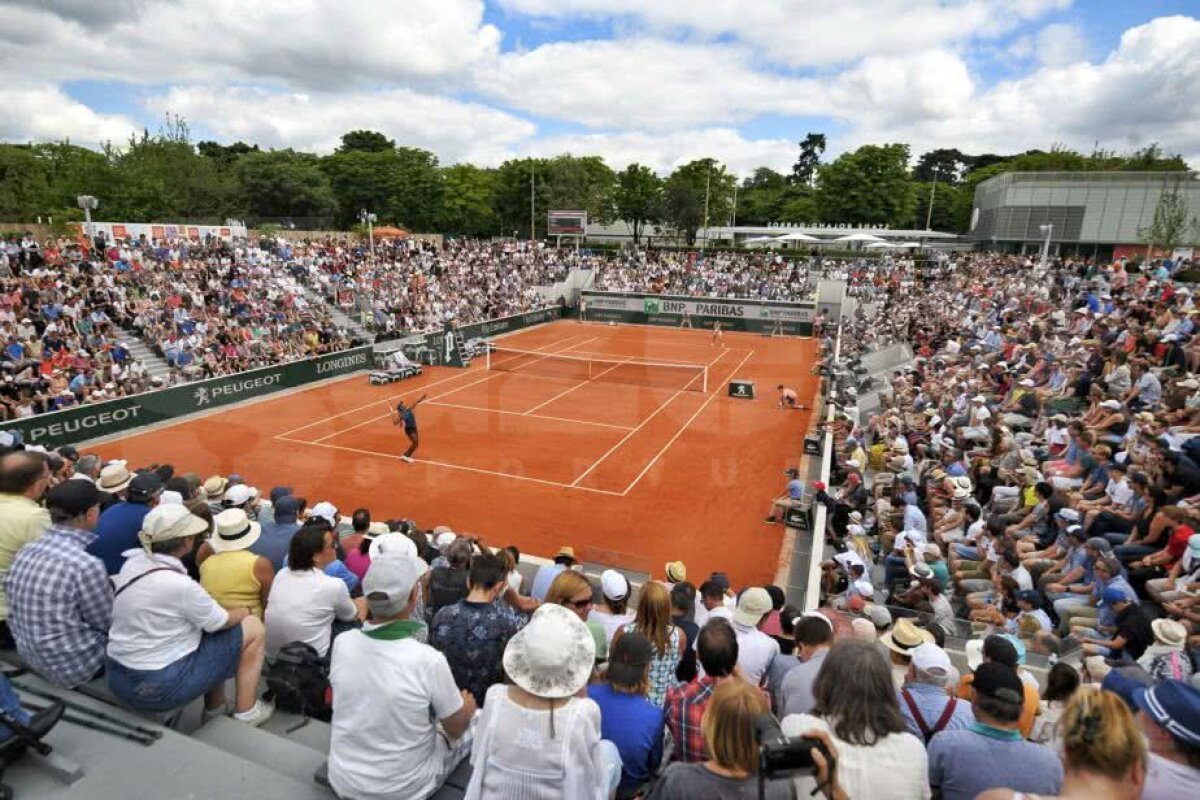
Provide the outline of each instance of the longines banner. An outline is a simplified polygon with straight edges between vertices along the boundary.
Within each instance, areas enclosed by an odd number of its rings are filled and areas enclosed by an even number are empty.
[[[611,321],[679,327],[686,317],[696,327],[712,328],[717,320],[727,330],[771,333],[776,332],[788,335],[811,335],[815,309],[814,302],[798,303],[658,295],[633,293],[584,291],[582,297],[586,304],[586,318],[593,321]]]
[[[20,429],[26,443],[53,446],[79,442],[112,434],[326,379],[368,369],[370,365],[372,347],[365,346],[318,357],[177,386],[102,403],[85,405],[5,424],[6,428]]]

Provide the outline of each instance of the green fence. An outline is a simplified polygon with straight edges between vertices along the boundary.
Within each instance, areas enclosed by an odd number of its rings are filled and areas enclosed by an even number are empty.
[[[712,329],[718,320],[724,330],[811,337],[816,308],[813,302],[790,303],[785,302],[669,296],[634,293],[584,291],[581,296],[586,305],[586,319],[590,321],[604,321],[673,327],[680,327],[686,317],[694,327]]]
[[[464,342],[477,338],[487,338],[559,319],[562,315],[562,309],[556,305],[540,309],[486,321],[464,325],[456,330]],[[446,353],[445,344],[445,335],[442,331],[425,334],[425,345],[439,355],[438,363],[446,363],[441,354]]]
[[[371,346],[365,346],[317,357],[186,384],[102,403],[85,405],[4,424],[4,428],[20,430],[27,444],[57,446],[119,433],[136,428],[301,386],[310,383],[367,369],[371,366]]]

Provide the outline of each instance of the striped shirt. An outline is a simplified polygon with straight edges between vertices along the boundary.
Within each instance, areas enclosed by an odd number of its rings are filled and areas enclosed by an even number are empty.
[[[5,585],[10,604],[8,623],[20,654],[37,672],[50,682],[69,688],[88,681],[98,673],[104,661],[108,633],[112,620],[113,593],[103,562],[84,550],[96,537],[92,532],[52,524],[43,536],[19,551],[6,578]]]

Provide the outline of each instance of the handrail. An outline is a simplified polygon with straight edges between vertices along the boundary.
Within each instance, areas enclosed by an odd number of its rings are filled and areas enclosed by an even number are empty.
[[[821,571],[825,544],[825,528],[827,521],[827,508],[824,503],[816,502],[814,506],[808,571],[803,606],[804,610],[813,610],[819,607],[820,601]],[[837,411],[835,403],[829,403],[826,415],[826,427],[822,444],[822,459],[819,480],[828,486],[832,467],[834,441],[832,424]],[[831,381],[840,360],[840,351],[842,339],[842,328],[839,324],[833,355],[827,371]]]

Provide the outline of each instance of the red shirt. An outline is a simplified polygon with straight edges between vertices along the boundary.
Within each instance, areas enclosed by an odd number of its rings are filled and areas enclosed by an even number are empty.
[[[708,758],[701,725],[701,720],[718,680],[707,675],[685,684],[668,689],[664,702],[666,723],[673,737],[673,757],[675,761],[690,763],[702,762]]]
[[[1168,568],[1173,565],[1181,559],[1187,549],[1189,538],[1195,533],[1194,529],[1187,525],[1181,524],[1175,527],[1168,541],[1166,548],[1168,554],[1171,560]]]

